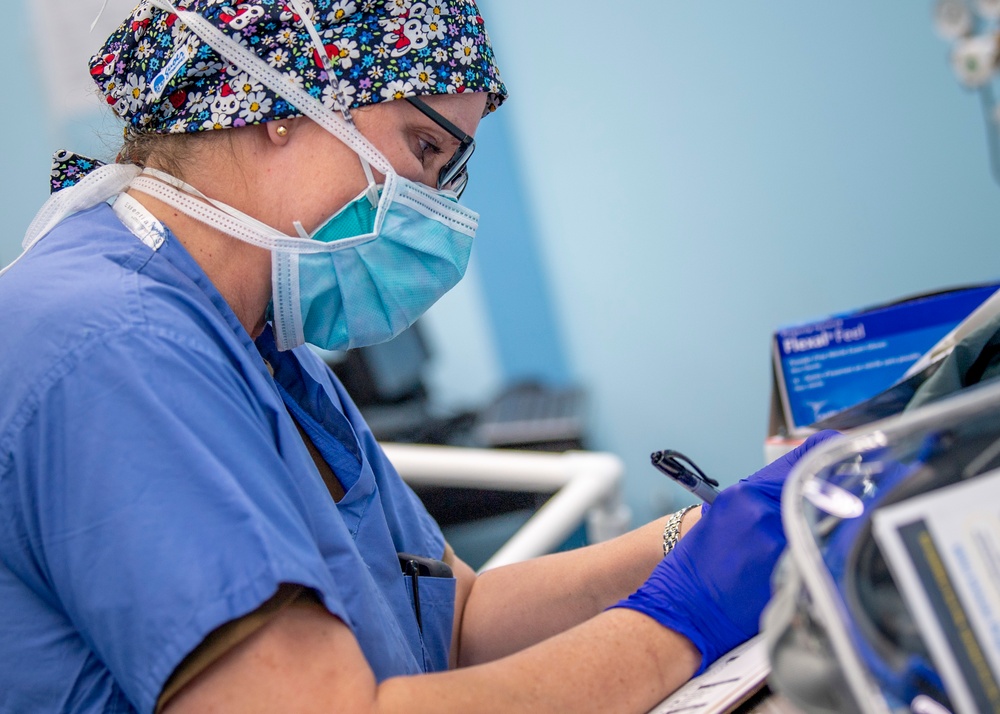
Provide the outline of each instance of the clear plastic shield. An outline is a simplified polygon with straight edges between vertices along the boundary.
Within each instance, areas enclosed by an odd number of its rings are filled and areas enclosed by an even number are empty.
[[[989,572],[1000,542],[1000,383],[972,388],[948,399],[854,431],[813,451],[797,465],[783,493],[782,508],[789,549],[776,574],[776,595],[765,616],[775,687],[807,711],[856,711],[881,714],[892,711],[1000,711],[1000,688],[996,684],[1000,661],[1000,638],[996,634],[1000,617],[1000,576]],[[963,525],[971,514],[980,514],[976,531]],[[984,562],[979,576],[970,563],[977,558]],[[961,561],[964,544],[972,555]]]

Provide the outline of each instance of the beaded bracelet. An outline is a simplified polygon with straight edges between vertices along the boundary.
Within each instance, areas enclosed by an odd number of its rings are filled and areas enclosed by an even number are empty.
[[[696,507],[699,504],[693,504],[673,513],[667,522],[663,532],[663,553],[665,557],[676,545],[680,538],[680,530],[682,519],[687,512]]]

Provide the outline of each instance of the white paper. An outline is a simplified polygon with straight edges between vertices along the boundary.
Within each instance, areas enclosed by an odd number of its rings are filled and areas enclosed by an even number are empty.
[[[958,713],[973,714],[982,711],[1000,711],[1000,541],[1000,470],[878,510],[873,521],[874,535],[915,619]]]
[[[732,650],[714,663],[701,675],[689,681],[656,707],[648,714],[721,714],[731,711],[761,688],[770,670],[765,640],[761,634]]]

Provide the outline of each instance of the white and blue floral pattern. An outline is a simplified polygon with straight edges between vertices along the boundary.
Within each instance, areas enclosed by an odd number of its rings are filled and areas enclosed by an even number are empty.
[[[283,0],[178,0],[178,8],[199,13],[333,109],[338,94],[356,107],[414,95],[463,93],[467,91],[488,92],[487,113],[497,108],[507,96],[482,19],[473,0],[302,0],[301,7],[318,32],[337,77],[329,77],[302,18]],[[250,125],[301,115],[287,101],[224,60],[190,30],[176,14],[161,11],[144,0],[90,61],[91,74],[111,107],[132,129],[161,133],[183,133]]]

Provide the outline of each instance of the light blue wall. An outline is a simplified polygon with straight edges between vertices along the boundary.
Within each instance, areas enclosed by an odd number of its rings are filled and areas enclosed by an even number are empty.
[[[5,21],[10,29],[0,47],[0,60],[6,68],[17,68],[5,73],[2,87],[6,109],[0,113],[0,204],[0,213],[3,217],[3,229],[0,233],[0,265],[5,265],[19,255],[21,238],[38,207],[48,194],[48,180],[51,155],[56,148],[49,145],[52,123],[48,117],[38,76],[27,58],[33,57],[32,36],[28,28],[26,5],[22,2],[13,2],[7,9]]]
[[[433,313],[435,349],[449,363],[493,373],[455,385],[449,398],[461,402],[465,385],[493,384],[519,354],[518,371],[562,369],[591,392],[592,445],[621,454],[628,467],[627,494],[638,521],[667,510],[680,495],[657,478],[647,463],[650,450],[679,448],[728,483],[761,464],[769,385],[768,339],[774,326],[919,291],[1000,276],[1000,188],[990,180],[978,102],[958,87],[948,67],[945,44],[932,33],[929,3],[806,3],[778,0],[767,3],[489,0],[482,4],[512,97],[503,110],[506,127],[484,128],[481,140],[503,141],[505,167],[492,167],[484,143],[474,162],[470,201],[492,175],[521,177],[523,184],[505,187],[516,215],[505,218],[512,240],[540,266],[501,280],[477,247],[479,297],[472,309],[490,332],[469,336],[469,308]],[[87,150],[104,147],[98,122],[55,128],[45,118],[37,80],[28,69],[5,74],[8,107],[0,119],[3,154],[1,263],[15,257],[20,235],[47,192],[48,154],[63,144]],[[546,356],[508,321],[539,306],[549,309],[556,338]],[[26,68],[29,35],[13,31],[0,49],[6,67]],[[11,27],[26,28],[20,1],[8,17]],[[508,317],[493,314],[502,303]]]
[[[594,443],[622,455],[628,466],[627,495],[640,520],[671,506],[679,494],[662,483],[647,464],[650,450],[679,448],[727,483],[761,465],[769,394],[769,335],[775,326],[931,288],[1000,277],[1000,188],[990,181],[982,117],[975,98],[959,88],[948,66],[946,45],[933,34],[929,3],[805,2],[779,0],[766,3],[686,2],[497,0],[488,6],[491,31],[512,97],[508,106],[554,299],[575,374],[591,389]]]
[[[511,130],[511,114],[502,110],[481,123],[477,135],[477,147],[468,189],[462,199],[482,214],[475,244],[484,305],[491,327],[503,384],[509,384],[522,380],[539,380],[551,385],[564,385],[574,380],[565,350],[563,331],[555,312],[549,277],[546,273],[533,209],[534,203],[526,193],[520,160]]]

